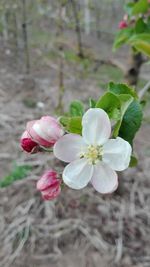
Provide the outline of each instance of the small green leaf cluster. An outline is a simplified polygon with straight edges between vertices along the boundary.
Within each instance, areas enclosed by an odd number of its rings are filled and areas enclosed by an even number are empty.
[[[108,115],[111,121],[113,126],[112,137],[116,138],[118,136],[122,137],[123,139],[127,141],[133,146],[133,141],[137,132],[141,126],[142,118],[142,108],[137,94],[134,89],[125,84],[117,84],[110,82],[108,86],[108,91],[97,100],[89,99],[89,108],[100,108],[104,110]],[[73,133],[82,135],[82,117],[85,111],[85,108],[83,103],[79,101],[73,101],[70,105],[68,115],[60,117],[60,122],[68,133]],[[131,165],[134,166],[137,161],[133,156],[131,160]]]
[[[115,39],[113,48],[114,50],[120,47],[125,44],[128,44],[133,47],[135,52],[139,51],[143,53],[148,56],[150,56],[150,3],[148,3],[148,0],[140,0],[137,2],[129,2],[125,5],[125,9],[127,20],[127,27],[118,31]]]
[[[82,125],[81,123],[82,119],[82,115],[83,115],[85,110],[84,107],[83,103],[80,101],[76,101],[78,100],[74,101],[70,104],[68,115],[67,113],[66,116],[64,116],[60,117],[60,122],[63,126],[67,132],[79,134],[83,133],[82,132]]]
[[[150,4],[149,6],[149,4],[148,0],[140,0],[136,2],[134,1],[130,1],[127,3],[126,3],[124,7],[126,12],[129,16],[139,15],[140,14],[144,14],[148,12]]]

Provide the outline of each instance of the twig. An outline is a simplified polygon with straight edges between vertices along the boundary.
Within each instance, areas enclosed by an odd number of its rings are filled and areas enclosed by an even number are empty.
[[[145,94],[149,89],[150,91],[150,81],[148,81],[146,85],[145,84],[144,88],[139,91],[138,95],[140,100],[142,100]]]
[[[122,257],[123,251],[123,232],[124,224],[123,220],[125,213],[125,205],[124,203],[121,207],[120,213],[119,218],[120,216],[118,223],[119,237],[117,241],[116,252],[115,263],[119,263]]]
[[[96,234],[97,235],[93,235],[87,227],[81,225],[80,224],[78,228],[81,232],[81,233],[85,235],[86,237],[90,242],[97,250],[101,250],[102,249],[106,251],[108,250],[108,247],[106,242],[99,237],[101,236],[97,236],[98,231]]]
[[[5,266],[5,267],[9,267],[20,253],[22,250],[25,244],[28,239],[30,227],[30,223],[28,220],[26,226],[24,229],[25,230],[24,232],[24,236],[20,242],[17,248],[13,254],[8,258],[8,262]]]

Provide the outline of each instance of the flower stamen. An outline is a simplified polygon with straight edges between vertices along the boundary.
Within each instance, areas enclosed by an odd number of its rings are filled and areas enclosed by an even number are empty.
[[[88,149],[84,152],[81,152],[80,154],[80,158],[86,158],[90,164],[91,164],[95,165],[97,162],[102,160],[103,150],[102,146],[98,146],[90,145],[86,148]]]

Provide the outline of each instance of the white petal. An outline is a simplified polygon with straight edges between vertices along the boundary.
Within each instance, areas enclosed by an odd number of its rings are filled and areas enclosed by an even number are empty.
[[[129,166],[132,149],[130,144],[126,141],[123,139],[119,137],[115,138],[117,139],[111,139],[107,141],[108,142],[104,144],[103,149],[103,153],[104,153],[103,157],[103,161],[109,165],[113,170],[120,171],[125,170]]]
[[[85,145],[83,141],[83,139],[80,135],[74,134],[66,134],[57,141],[54,146],[54,153],[55,157],[65,162],[70,162],[78,158],[80,158],[80,154],[84,149]]]
[[[82,120],[82,124],[83,128],[82,133],[84,139],[87,144],[96,145],[101,145],[105,143],[108,139],[110,137],[111,131],[111,124],[108,116],[106,112],[103,110],[99,108],[91,108],[85,113]]]
[[[100,163],[94,166],[94,172],[91,180],[92,184],[96,191],[103,194],[110,193],[111,193],[116,190],[118,186],[118,182],[117,173],[109,167],[109,166],[102,162],[100,162]]]
[[[65,184],[66,184],[73,189],[81,189],[85,187],[91,179],[93,172],[93,165],[87,163],[86,159],[80,159],[72,162],[68,165],[65,168],[63,172],[63,180]]]

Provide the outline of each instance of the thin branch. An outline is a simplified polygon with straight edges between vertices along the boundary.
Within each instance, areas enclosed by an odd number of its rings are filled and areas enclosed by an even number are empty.
[[[139,91],[138,95],[140,100],[142,100],[147,91],[150,90],[150,81],[148,81],[144,87]]]

